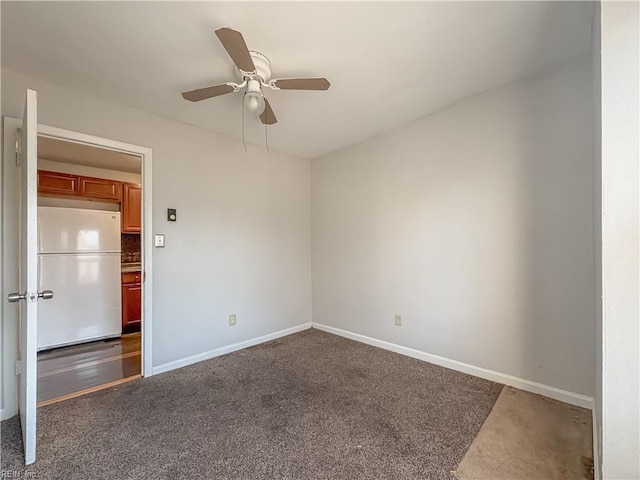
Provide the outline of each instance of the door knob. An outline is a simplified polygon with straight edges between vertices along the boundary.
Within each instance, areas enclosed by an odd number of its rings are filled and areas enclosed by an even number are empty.
[[[21,294],[22,293],[13,292],[15,293],[9,293],[7,297],[8,301],[8,302],[13,303],[19,302],[20,300],[24,300],[28,297],[27,296],[26,292]]]
[[[40,292],[38,292],[38,297],[39,299],[43,299],[45,300],[53,298],[54,294],[55,293],[51,290],[44,290]]]
[[[16,292],[8,294],[7,298],[8,302],[13,303],[19,302],[21,300],[25,300],[27,297],[27,293],[19,293]],[[44,299],[44,300],[53,298],[54,292],[50,290],[43,290],[37,294],[38,299]],[[35,298],[32,295],[31,299]]]

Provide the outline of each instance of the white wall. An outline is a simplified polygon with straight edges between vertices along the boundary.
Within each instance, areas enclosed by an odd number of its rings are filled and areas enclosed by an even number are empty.
[[[591,397],[594,393],[593,237],[591,132],[592,119],[590,58],[586,57],[567,65],[477,96],[365,142],[312,161],[312,231],[313,317],[316,322]],[[402,315],[403,327],[394,327],[394,314]]]
[[[38,90],[40,123],[153,148],[153,219],[155,232],[166,234],[166,248],[153,250],[154,277],[153,320],[153,365],[158,366],[190,356],[311,321],[310,252],[310,174],[308,161],[249,145],[249,152],[244,151],[241,143],[204,130],[71,91],[10,71],[2,70],[2,116],[22,117],[25,88]],[[15,412],[15,378],[11,371],[16,349],[5,347],[14,345],[17,339],[15,308],[6,304],[3,319],[4,416]],[[5,247],[10,246],[16,229],[7,224],[16,205],[5,191]],[[5,187],[14,173],[11,159],[5,157]],[[166,221],[166,208],[177,208],[178,220],[175,224]],[[15,279],[6,278],[3,295],[16,288]],[[228,316],[237,313],[238,326],[228,328]],[[5,249],[3,262],[16,253]]]
[[[640,345],[640,227],[639,223],[640,205],[640,120],[639,116],[640,100],[639,92],[640,82],[640,4],[636,2],[601,2],[601,25],[602,177],[602,328],[599,347],[602,351],[602,410],[600,415],[602,440],[602,474],[605,479],[640,479],[640,357],[639,353]]]

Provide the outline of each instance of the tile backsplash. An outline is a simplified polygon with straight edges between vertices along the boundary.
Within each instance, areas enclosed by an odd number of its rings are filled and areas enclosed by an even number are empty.
[[[141,250],[140,245],[140,234],[121,234],[121,259],[122,263],[139,263],[141,258],[140,255]]]

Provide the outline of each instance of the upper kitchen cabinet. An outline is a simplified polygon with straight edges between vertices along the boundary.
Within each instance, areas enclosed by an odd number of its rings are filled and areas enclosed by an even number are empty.
[[[119,202],[121,197],[122,183],[118,181],[108,179],[88,177],[70,174],[40,170],[38,170],[38,194],[48,196],[73,196],[88,200],[108,201]]]
[[[122,229],[122,233],[141,233],[141,222],[142,194],[140,185],[134,184],[124,183],[122,187],[122,200],[121,207]]]
[[[119,201],[122,189],[121,182],[105,179],[83,177],[79,177],[80,189],[80,196],[90,197],[95,199],[99,199]]]
[[[79,177],[76,175],[39,170],[38,173],[38,193],[44,195],[73,195],[75,196],[79,194]]]

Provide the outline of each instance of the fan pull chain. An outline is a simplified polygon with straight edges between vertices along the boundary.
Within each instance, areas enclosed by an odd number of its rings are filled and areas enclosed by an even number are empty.
[[[242,141],[244,148],[245,152],[247,151],[247,147],[245,141],[245,132],[244,113],[244,105],[245,104],[241,103],[241,107],[242,113],[241,112],[242,130]]]
[[[265,130],[265,143],[267,152],[270,153],[268,141],[267,129],[267,125],[265,122],[264,126]]]

